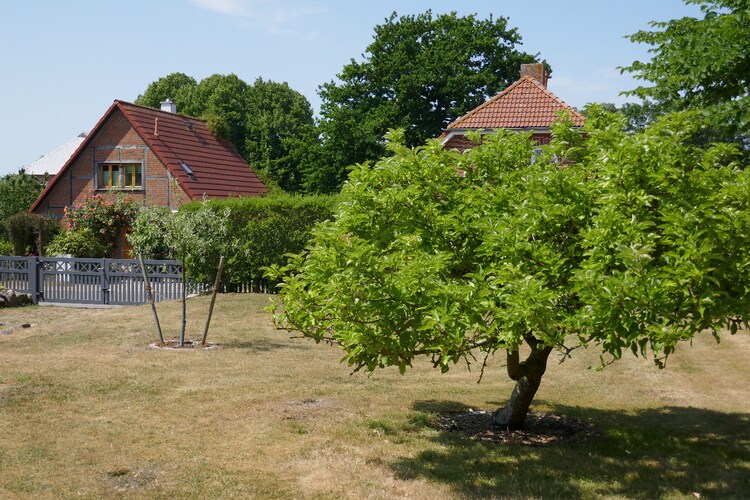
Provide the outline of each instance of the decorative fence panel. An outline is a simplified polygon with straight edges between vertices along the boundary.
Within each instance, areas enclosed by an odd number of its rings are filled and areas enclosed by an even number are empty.
[[[143,273],[137,260],[113,259],[95,259],[50,257],[12,257],[0,256],[0,285],[21,292],[31,294],[35,304],[40,301],[49,302],[103,304],[135,305],[147,302],[147,296],[144,288]],[[147,275],[157,301],[179,299],[182,295],[182,265],[179,261],[147,260],[145,264]]]
[[[25,293],[30,293],[37,288],[36,280],[38,276],[33,258],[23,257],[14,257],[2,256],[0,259],[0,284],[6,288]]]
[[[145,303],[148,299],[144,286],[142,272],[138,261],[119,259],[108,259],[106,272],[109,284],[108,295],[108,304],[122,304]],[[144,262],[154,296],[156,301],[169,300],[181,299],[183,282],[182,277],[182,264],[177,261],[156,261],[148,260]]]
[[[41,286],[36,292],[39,299],[48,302],[73,303],[107,304],[104,291],[106,284],[103,259],[65,258],[38,258],[37,263],[40,277],[39,281]]]

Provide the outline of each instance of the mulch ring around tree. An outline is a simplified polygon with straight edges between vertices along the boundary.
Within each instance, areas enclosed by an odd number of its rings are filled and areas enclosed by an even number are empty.
[[[471,411],[464,413],[454,413],[439,415],[433,425],[441,430],[462,435],[472,440],[496,444],[504,444],[538,446],[546,446],[566,442],[587,440],[599,435],[599,431],[594,424],[564,415],[532,412],[528,413],[524,429],[514,430],[492,424],[493,412],[489,411]]]
[[[179,344],[179,339],[175,338],[170,339],[165,339],[163,344],[156,342],[149,344],[149,348],[173,350],[192,349],[198,349],[207,350],[220,348],[222,344],[208,342],[204,345],[202,345],[200,340],[191,340],[185,339],[184,343],[182,347]]]

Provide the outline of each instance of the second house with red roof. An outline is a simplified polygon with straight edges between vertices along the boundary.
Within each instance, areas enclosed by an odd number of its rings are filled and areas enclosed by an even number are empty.
[[[445,148],[463,151],[477,145],[466,137],[468,132],[479,131],[484,134],[491,133],[496,129],[505,129],[531,133],[531,138],[538,144],[548,144],[552,137],[551,129],[554,122],[559,118],[561,113],[566,114],[576,129],[582,129],[585,119],[581,114],[547,89],[547,75],[542,64],[521,64],[521,78],[501,92],[448,125],[441,137]]]

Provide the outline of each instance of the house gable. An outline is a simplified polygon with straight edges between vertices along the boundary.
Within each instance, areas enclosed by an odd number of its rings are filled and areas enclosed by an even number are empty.
[[[171,180],[171,175],[161,160],[143,140],[124,114],[116,107],[111,107],[59,173],[55,176],[33,205],[31,211],[59,219],[63,217],[65,208],[85,201],[88,196],[99,195],[114,201],[118,196],[124,195],[137,200],[143,204],[165,206],[174,209],[191,198]],[[132,164],[141,166],[141,179],[140,186],[126,189],[101,189],[101,166],[113,164]]]
[[[531,65],[522,65],[522,77],[503,91],[448,125],[443,134],[443,144],[445,148],[464,150],[476,145],[466,138],[466,132],[480,130],[487,134],[496,129],[506,129],[531,132],[533,140],[540,144],[547,144],[551,138],[550,129],[561,113],[568,113],[574,127],[582,127],[586,118],[551,92],[537,78],[542,74],[542,80],[546,81],[541,63]]]

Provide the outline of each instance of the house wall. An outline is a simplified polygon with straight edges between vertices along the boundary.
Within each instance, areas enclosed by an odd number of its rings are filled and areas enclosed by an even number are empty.
[[[141,138],[121,111],[115,109],[88,143],[86,147],[62,175],[35,211],[39,214],[59,219],[64,218],[64,207],[84,202],[87,197],[98,195],[113,201],[120,195],[130,196],[143,205],[165,206],[175,209],[190,200],[172,177],[164,165]],[[142,189],[126,190],[96,189],[97,162],[108,161],[119,161],[126,162],[130,160],[143,162],[143,185]]]
[[[468,149],[470,149],[476,146],[474,142],[470,140],[464,135],[460,134],[455,134],[444,145],[444,149],[454,149],[462,152]],[[532,133],[531,139],[537,143],[535,144],[541,145],[548,144],[551,140],[551,134],[547,133]]]

